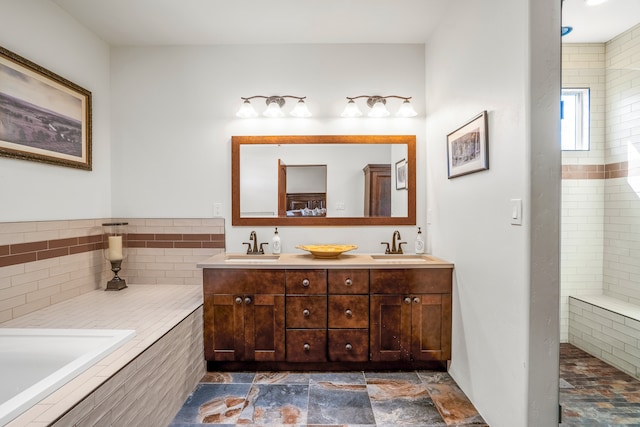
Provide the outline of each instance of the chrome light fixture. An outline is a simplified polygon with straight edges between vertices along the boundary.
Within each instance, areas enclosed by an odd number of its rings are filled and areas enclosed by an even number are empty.
[[[386,107],[387,99],[392,98],[402,99],[403,101],[395,116],[399,117],[413,117],[417,115],[410,102],[411,97],[405,97],[393,95],[383,96],[360,95],[355,97],[345,97],[349,100],[341,116],[344,117],[358,117],[362,115],[362,113],[354,100],[361,98],[367,98],[367,105],[371,108],[367,115],[370,117],[388,117],[390,114]]]
[[[253,118],[258,116],[258,114],[250,102],[252,99],[259,98],[265,99],[267,107],[263,113],[263,116],[272,118],[281,117],[285,117],[285,113],[281,110],[285,103],[285,98],[292,98],[298,100],[295,107],[290,113],[291,116],[298,117],[311,117],[311,114],[304,100],[307,97],[300,97],[287,95],[281,96],[267,96],[255,95],[257,96],[245,97],[240,98],[244,101],[236,114],[237,117],[244,118]]]

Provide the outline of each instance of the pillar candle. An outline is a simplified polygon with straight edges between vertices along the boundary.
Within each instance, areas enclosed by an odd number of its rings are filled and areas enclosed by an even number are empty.
[[[109,236],[108,240],[109,242],[109,247],[108,256],[109,260],[114,261],[123,260],[122,236]]]

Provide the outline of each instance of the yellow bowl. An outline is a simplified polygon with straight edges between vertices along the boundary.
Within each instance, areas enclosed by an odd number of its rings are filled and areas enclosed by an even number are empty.
[[[295,247],[309,252],[315,257],[318,258],[323,258],[327,259],[336,258],[345,252],[355,249],[357,249],[357,245],[300,245]]]

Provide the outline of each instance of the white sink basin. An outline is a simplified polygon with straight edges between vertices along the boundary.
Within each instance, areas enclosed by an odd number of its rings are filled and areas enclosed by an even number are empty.
[[[277,262],[280,257],[279,255],[263,254],[256,255],[252,254],[229,254],[225,256],[225,262],[253,263],[268,263]]]
[[[385,254],[383,255],[371,255],[372,259],[377,262],[392,263],[423,263],[432,262],[433,260],[430,256],[426,255],[410,254]]]

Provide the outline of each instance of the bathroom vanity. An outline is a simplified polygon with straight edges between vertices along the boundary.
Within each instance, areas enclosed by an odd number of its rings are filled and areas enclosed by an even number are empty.
[[[197,264],[203,269],[204,315],[204,348],[209,370],[270,369],[320,369],[324,370],[444,368],[451,355],[451,297],[453,264],[428,255],[387,255],[343,254],[335,259],[319,259],[306,254],[256,255],[220,254]]]

